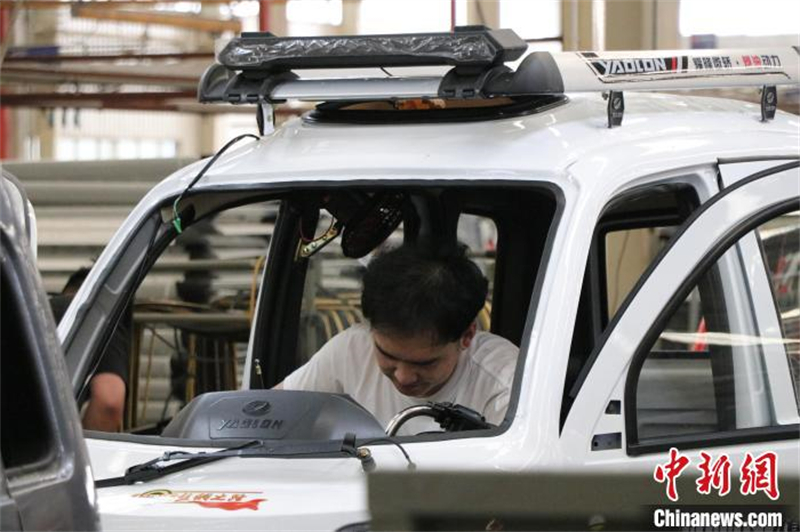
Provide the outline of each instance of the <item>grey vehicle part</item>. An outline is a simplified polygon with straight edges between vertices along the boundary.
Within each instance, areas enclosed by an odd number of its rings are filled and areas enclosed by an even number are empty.
[[[33,262],[25,233],[9,199],[4,181],[0,181],[0,276],[2,283],[2,330],[0,354],[0,434],[0,455],[3,465],[0,475],[3,483],[0,494],[2,505],[2,529],[43,530],[98,530],[99,522],[87,453],[61,350],[56,336],[53,318]],[[6,490],[13,504],[3,500]]]
[[[302,440],[325,440],[342,439],[348,433],[354,433],[361,439],[385,436],[383,427],[370,413],[347,395],[287,390],[246,390],[230,392],[212,392],[198,396],[176,415],[163,431],[162,436],[195,439]]]
[[[22,526],[19,517],[19,512],[15,501],[10,494],[8,488],[4,469],[0,460],[0,530],[7,531],[20,531]]]

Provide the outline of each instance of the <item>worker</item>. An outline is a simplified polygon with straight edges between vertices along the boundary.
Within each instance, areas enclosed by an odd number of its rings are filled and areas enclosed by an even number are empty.
[[[379,254],[368,265],[363,279],[362,312],[368,322],[355,325],[332,338],[304,365],[292,373],[276,388],[281,389],[347,393],[368,410],[385,426],[400,410],[430,401],[460,404],[477,411],[493,424],[502,423],[509,402],[511,386],[519,349],[506,339],[488,332],[478,331],[476,318],[486,302],[488,282],[476,264],[466,256],[466,247],[459,245],[441,247],[405,245]],[[430,420],[414,420],[403,427],[408,433],[437,429]]]

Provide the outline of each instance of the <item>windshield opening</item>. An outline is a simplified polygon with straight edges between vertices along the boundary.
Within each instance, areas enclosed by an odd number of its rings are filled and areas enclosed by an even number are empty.
[[[382,436],[395,416],[408,407],[428,403],[451,404],[402,423],[395,435],[425,439],[476,435],[495,431],[509,425],[515,408],[514,371],[521,368],[519,350],[536,279],[540,276],[558,203],[551,188],[513,184],[424,182],[386,185],[324,186],[267,193],[237,191],[236,200],[195,218],[181,235],[173,235],[142,275],[131,302],[120,306],[110,339],[86,379],[84,418],[94,399],[103,397],[98,377],[115,376],[125,389],[120,414],[111,424],[86,427],[98,431],[230,444],[237,439],[332,440],[354,431],[360,439]],[[365,315],[362,298],[372,262],[398,248],[417,251],[375,272],[372,291],[382,292]],[[442,280],[420,290],[404,270],[430,260]],[[219,205],[213,194],[196,191],[194,202]],[[419,318],[391,322],[394,314]],[[460,302],[481,299],[468,310]],[[472,383],[475,374],[490,376]],[[410,296],[405,302],[396,298],[398,293]],[[411,311],[401,305],[423,305]],[[391,293],[393,284],[405,288]]]

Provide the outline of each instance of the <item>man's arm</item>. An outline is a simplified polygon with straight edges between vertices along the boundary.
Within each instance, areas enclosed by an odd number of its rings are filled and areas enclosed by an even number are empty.
[[[482,413],[486,420],[488,422],[494,425],[500,425],[504,418],[510,402],[510,391],[505,391],[489,399]]]
[[[482,364],[487,373],[493,376],[491,387],[493,391],[489,393],[483,408],[482,413],[487,421],[495,425],[501,424],[509,407],[514,375],[520,350],[512,343],[500,337],[492,335],[487,337],[486,348],[490,350],[490,354],[484,359]]]
[[[122,426],[124,410],[126,385],[124,380],[118,375],[114,373],[98,373],[90,381],[91,396],[85,411],[82,422],[84,429],[112,432],[118,432]]]
[[[90,381],[90,397],[82,421],[85,429],[113,432],[121,431],[125,407],[127,381],[132,339],[131,333],[132,313],[132,307],[128,306],[117,325],[112,337],[102,357],[95,374]]]

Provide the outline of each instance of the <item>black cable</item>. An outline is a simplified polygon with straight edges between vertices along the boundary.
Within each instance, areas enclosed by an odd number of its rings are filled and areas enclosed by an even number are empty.
[[[208,170],[229,147],[241,140],[248,137],[259,141],[259,137],[253,134],[243,134],[232,139],[221,148],[207,163],[183,191],[176,199],[173,204],[173,225],[179,234],[182,233],[183,229],[180,216],[178,212],[178,204],[182,198],[203,176]]]
[[[408,463],[407,469],[411,470],[415,470],[417,466],[411,459],[407,452],[400,443],[390,438],[375,438],[363,442],[359,442],[361,446],[369,445],[375,443],[381,442],[390,443],[396,446],[401,452],[404,456]]]

